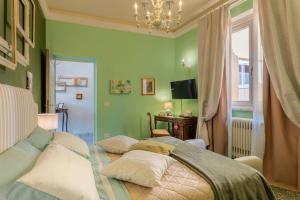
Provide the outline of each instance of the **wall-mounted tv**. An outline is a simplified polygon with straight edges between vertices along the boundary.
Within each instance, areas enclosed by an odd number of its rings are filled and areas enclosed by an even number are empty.
[[[194,79],[189,79],[191,80],[187,80],[177,81],[171,82],[171,85],[172,99],[197,99],[197,91],[196,80]]]

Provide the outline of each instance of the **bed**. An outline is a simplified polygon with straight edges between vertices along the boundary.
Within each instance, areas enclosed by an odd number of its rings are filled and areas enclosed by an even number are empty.
[[[35,139],[41,140],[40,135],[33,139],[33,134],[37,129],[37,107],[29,91],[22,89],[0,84],[0,199],[27,200],[43,199],[50,200],[56,199],[119,200],[175,200],[252,199],[275,199],[271,189],[261,174],[256,171],[224,157],[205,150],[200,150],[189,144],[171,137],[151,138],[157,141],[174,145],[176,148],[171,156],[177,160],[167,170],[161,180],[161,186],[150,188],[106,177],[100,174],[101,169],[119,158],[123,155],[107,153],[103,148],[96,145],[90,146],[86,153],[78,155],[68,150],[73,147],[59,145],[50,140],[55,139],[46,138],[45,146],[39,144],[34,146],[30,142]],[[11,161],[15,155],[15,160]]]

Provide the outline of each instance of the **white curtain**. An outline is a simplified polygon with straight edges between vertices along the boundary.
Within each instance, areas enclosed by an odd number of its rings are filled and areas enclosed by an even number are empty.
[[[228,27],[228,31],[226,43],[226,69],[227,81],[226,79],[227,86],[226,84],[227,90],[227,120],[226,125],[227,123],[228,144],[227,145],[228,149],[227,151],[228,157],[232,157],[232,92],[231,88],[232,82],[232,66],[236,61],[238,64],[238,60],[233,60],[235,59],[232,51],[232,45],[231,47],[232,42],[231,38],[232,34],[232,31],[231,26],[232,28],[231,21],[231,17],[229,17],[228,20],[229,22]]]
[[[263,49],[264,51],[264,56],[272,84],[283,109],[287,116],[296,126],[300,127],[300,58],[300,0],[259,0],[259,17]]]
[[[252,143],[251,154],[259,157],[263,160],[265,145],[265,128],[264,124],[263,105],[263,59],[261,45],[261,41],[259,33],[258,5],[256,0],[254,0],[253,31],[252,42],[253,46],[252,57],[253,63],[252,61],[253,71],[253,126]]]
[[[213,11],[202,18],[199,23],[199,61],[198,80],[199,110],[199,114],[197,132],[197,138],[202,138],[206,142],[206,146],[210,144],[208,132],[206,122],[210,120],[214,117],[216,113],[218,108],[222,85],[223,76],[225,61],[225,50],[227,33],[228,29],[229,19],[228,20],[229,14],[228,4]]]

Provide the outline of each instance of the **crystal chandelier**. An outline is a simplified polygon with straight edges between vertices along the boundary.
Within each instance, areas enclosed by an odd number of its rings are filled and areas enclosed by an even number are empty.
[[[173,30],[180,24],[182,17],[182,12],[183,14],[182,7],[183,3],[182,0],[136,0],[134,6],[134,16],[136,20],[137,26],[138,28],[142,25],[146,25],[150,32],[154,29],[162,31],[169,32]]]

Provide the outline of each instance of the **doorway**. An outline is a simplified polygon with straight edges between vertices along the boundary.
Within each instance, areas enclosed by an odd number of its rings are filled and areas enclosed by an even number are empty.
[[[54,64],[55,72],[55,104],[56,109],[55,109],[59,116],[59,122],[58,131],[64,131],[69,132],[81,138],[89,144],[93,144],[96,140],[95,121],[95,96],[96,98],[95,89],[95,62],[77,61],[79,60],[73,61],[55,58]]]

